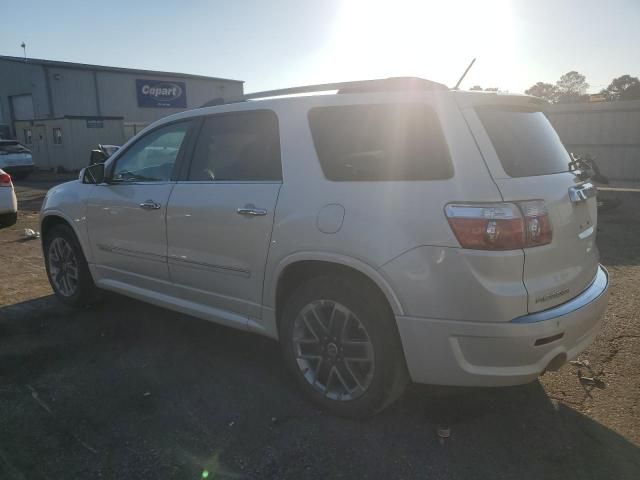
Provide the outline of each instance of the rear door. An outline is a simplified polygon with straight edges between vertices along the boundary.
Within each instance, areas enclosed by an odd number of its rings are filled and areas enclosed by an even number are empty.
[[[204,119],[194,150],[189,170],[175,186],[170,196],[167,217],[168,262],[171,279],[180,290],[183,298],[208,306],[239,314],[243,318],[250,317],[259,318],[265,265],[270,243],[276,202],[282,182],[278,120],[276,114],[270,111],[248,111],[212,115]]]
[[[516,99],[510,105],[508,97],[499,104],[487,104],[468,106],[465,110],[465,115],[482,151],[489,169],[505,201],[544,200],[553,231],[551,244],[524,249],[523,281],[528,292],[528,312],[540,311],[568,301],[583,291],[593,280],[597,272],[599,256],[595,241],[597,218],[595,191],[585,182],[580,182],[575,174],[568,171],[570,157],[553,128],[537,104],[527,103],[527,97]]]

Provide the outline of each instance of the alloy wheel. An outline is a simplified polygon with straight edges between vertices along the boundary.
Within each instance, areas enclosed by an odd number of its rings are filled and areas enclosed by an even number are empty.
[[[66,297],[72,296],[77,291],[79,279],[78,268],[78,262],[75,254],[71,246],[67,240],[61,237],[54,238],[49,246],[48,253],[49,274],[57,292]]]
[[[304,378],[313,388],[328,398],[340,401],[350,401],[362,396],[371,385],[374,372],[374,349],[368,333],[359,318],[347,307],[337,302],[329,300],[316,300],[303,307],[294,321],[293,338],[293,346],[297,364]]]

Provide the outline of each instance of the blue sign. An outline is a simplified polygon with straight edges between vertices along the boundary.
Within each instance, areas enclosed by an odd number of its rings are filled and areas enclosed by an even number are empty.
[[[186,108],[186,86],[184,82],[136,79],[136,88],[138,107],[165,108]]]

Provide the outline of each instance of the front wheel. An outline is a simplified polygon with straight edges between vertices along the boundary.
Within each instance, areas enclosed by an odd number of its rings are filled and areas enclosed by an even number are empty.
[[[408,380],[405,364],[392,313],[384,301],[376,294],[357,287],[356,282],[345,279],[324,277],[310,280],[293,293],[287,300],[281,320],[280,335],[285,361],[302,389],[319,406],[337,415],[352,417],[363,417],[377,413],[401,395]]]
[[[44,248],[45,266],[49,281],[55,294],[63,303],[73,306],[83,306],[89,304],[95,299],[96,289],[85,258],[80,245],[72,229],[68,225],[59,224],[52,228],[44,240]]]

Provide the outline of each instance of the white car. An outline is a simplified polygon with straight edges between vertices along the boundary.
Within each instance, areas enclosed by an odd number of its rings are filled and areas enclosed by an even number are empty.
[[[422,79],[390,79],[264,92],[247,96],[241,101],[179,113],[154,123],[123,146],[107,162],[84,169],[79,180],[55,187],[47,194],[40,217],[46,268],[55,294],[66,304],[83,305],[91,300],[97,289],[110,290],[197,317],[279,339],[286,364],[302,389],[319,405],[339,415],[360,416],[375,413],[398,397],[409,380],[419,383],[470,386],[514,385],[533,381],[547,369],[556,369],[585,349],[597,334],[607,303],[608,275],[600,263],[596,241],[596,189],[568,168],[570,157],[542,112],[543,102],[533,97],[456,91]],[[338,90],[335,94],[259,99],[320,90]]]
[[[0,139],[0,167],[16,179],[25,179],[30,173],[34,171],[34,165],[31,152],[27,147],[15,140],[4,140]]]
[[[17,201],[12,180],[10,175],[1,169],[0,170],[0,227],[4,227],[14,225],[17,220]]]

